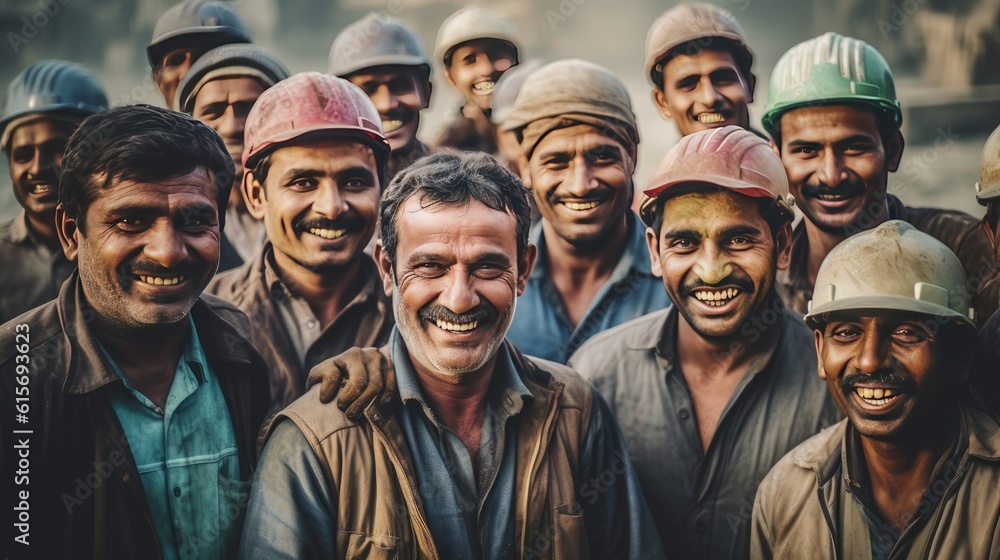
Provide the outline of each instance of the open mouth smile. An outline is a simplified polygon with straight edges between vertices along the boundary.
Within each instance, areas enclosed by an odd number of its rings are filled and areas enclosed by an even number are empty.
[[[150,285],[163,286],[170,286],[179,284],[185,280],[185,276],[167,277],[163,277],[144,275],[137,275],[136,278],[143,283]]]
[[[332,230],[334,229],[314,228],[309,228],[308,232],[314,235],[321,237],[325,239],[336,239],[342,237],[346,233],[347,229],[340,229]]]
[[[736,288],[730,288],[716,289],[702,288],[692,292],[693,297],[704,304],[715,307],[721,307],[727,304],[741,294],[740,290]]]
[[[725,116],[719,113],[703,113],[696,116],[698,121],[704,124],[713,124],[720,123],[725,121]]]
[[[455,323],[446,321],[439,319],[435,319],[435,323],[438,328],[455,333],[466,332],[471,331],[478,327],[479,320],[465,323]]]
[[[388,133],[394,131],[404,125],[404,121],[397,119],[383,119],[381,122],[384,133]]]
[[[888,389],[855,387],[854,394],[864,402],[872,406],[879,407],[887,405],[897,400],[902,394],[897,390],[889,388]]]
[[[493,91],[495,86],[495,82],[487,80],[488,81],[479,82],[472,85],[473,90],[480,94],[491,94]]]
[[[574,211],[585,211],[593,209],[599,206],[603,202],[599,201],[574,202],[565,201],[561,203],[567,208]]]

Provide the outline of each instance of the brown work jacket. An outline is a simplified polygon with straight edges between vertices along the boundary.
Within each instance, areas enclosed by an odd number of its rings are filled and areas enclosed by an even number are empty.
[[[365,276],[362,290],[340,313],[301,357],[287,330],[277,305],[282,298],[290,297],[288,290],[277,280],[268,282],[267,259],[273,259],[271,245],[268,241],[254,260],[237,269],[216,277],[206,291],[230,302],[246,314],[250,321],[250,340],[259,351],[268,367],[272,399],[270,417],[291,403],[305,392],[308,373],[312,367],[353,347],[376,347],[386,343],[394,323],[391,301],[384,293],[376,265],[364,255],[361,270]]]
[[[449,553],[436,547],[427,523],[410,454],[395,411],[400,404],[398,397],[387,402],[378,398],[364,410],[364,420],[356,423],[316,398],[301,398],[278,415],[292,420],[305,436],[322,464],[328,487],[338,492],[336,503],[337,558],[375,558],[380,550],[379,537],[396,542],[398,558],[445,559]],[[516,369],[525,373],[522,379],[536,400],[524,413],[516,431],[515,502],[515,541],[512,547],[523,558],[537,545],[541,550],[534,558],[584,559],[589,557],[583,516],[576,511],[563,511],[576,501],[581,445],[590,422],[593,394],[590,386],[569,368],[550,362],[529,360],[507,342]]]
[[[108,396],[127,391],[88,326],[95,313],[85,300],[76,272],[64,283],[57,299],[20,316],[0,327],[0,463],[3,473],[4,502],[7,506],[0,557],[99,559],[162,558],[161,548],[128,441]],[[258,457],[256,443],[270,401],[264,362],[242,333],[247,331],[246,317],[232,306],[212,296],[202,296],[191,311],[201,343],[227,403],[237,442],[241,481],[250,481]],[[20,461],[14,448],[27,439],[30,516],[30,548],[14,543],[14,528],[10,520],[15,494],[15,474]],[[15,398],[24,392],[16,381],[17,365],[26,365],[18,356],[28,355],[30,403],[28,424],[15,424]],[[28,326],[27,352],[20,352],[17,334],[26,332],[22,324]],[[242,524],[242,510],[230,521]],[[13,430],[32,430],[32,434],[15,434]],[[228,556],[236,558],[235,542]]]
[[[759,487],[754,506],[751,539],[751,558],[759,560],[771,559],[809,558],[813,560],[871,558],[870,542],[850,542],[853,552],[842,550],[838,520],[854,513],[842,511],[844,487],[843,453],[848,420],[844,420],[814,436],[791,451],[771,471]],[[923,524],[903,533],[900,539],[910,539],[909,553],[898,557],[909,559],[1000,559],[1000,428],[995,419],[979,408],[961,405],[961,432],[967,439],[967,447],[959,462],[957,471],[946,488],[931,490],[943,492],[934,510]]]

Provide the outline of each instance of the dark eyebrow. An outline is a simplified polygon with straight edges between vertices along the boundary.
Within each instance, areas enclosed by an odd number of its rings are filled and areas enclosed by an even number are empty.
[[[229,104],[227,101],[219,101],[207,104],[199,108],[198,114],[216,114],[225,111]]]
[[[760,236],[764,233],[760,229],[749,225],[738,225],[724,229],[721,233],[723,238],[731,238],[741,236]]]
[[[664,229],[662,236],[664,238],[668,238],[672,239],[679,238],[691,238],[700,240],[702,236],[701,233],[693,229],[678,229],[674,230],[668,229]]]
[[[512,267],[513,263],[508,254],[497,251],[495,252],[489,252],[479,256],[476,260],[477,263],[496,263],[506,267]]]

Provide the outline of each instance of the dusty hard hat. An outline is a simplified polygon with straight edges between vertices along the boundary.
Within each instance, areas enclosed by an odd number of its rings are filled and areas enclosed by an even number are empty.
[[[1000,197],[1000,127],[997,127],[987,139],[982,152],[980,162],[980,178],[976,185],[976,199],[982,205],[987,205],[990,199]]]
[[[897,126],[902,125],[902,111],[896,95],[893,77],[888,64],[879,52],[864,41],[829,32],[797,45],[781,56],[772,72],[765,111],[762,121],[764,128],[773,136],[778,129],[781,115],[789,110],[804,106],[833,105],[848,103],[863,103],[890,114]]]
[[[437,36],[434,53],[435,59],[446,64],[452,50],[460,44],[477,39],[498,39],[509,43],[514,47],[515,57],[519,60],[521,55],[522,41],[516,25],[509,19],[486,9],[475,7],[466,7],[451,15],[442,23]]]
[[[387,17],[382,17],[375,13],[370,13],[362,19],[346,27],[334,40],[329,55],[329,73],[341,77],[346,77],[363,69],[387,65],[420,66],[430,75],[430,63],[415,32],[401,21]]]
[[[890,220],[873,229],[859,233],[841,242],[826,256],[817,274],[813,295],[805,321],[812,328],[821,329],[829,312],[848,310],[899,310],[946,318],[962,326],[974,328],[975,313],[970,307],[970,297],[966,274],[958,257],[941,242],[901,220]]]
[[[164,55],[173,48],[180,48],[180,38],[195,39],[208,42],[207,48],[233,43],[247,43],[251,41],[248,30],[241,19],[232,7],[225,2],[210,0],[185,0],[168,9],[158,20],[154,28],[152,39],[147,49],[147,57],[152,68],[160,66]]]
[[[645,45],[645,76],[656,89],[663,88],[663,61],[672,50],[679,46],[692,41],[719,38],[727,40],[733,45],[738,56],[738,62],[745,73],[749,76],[754,56],[748,46],[744,30],[734,16],[728,11],[715,5],[703,3],[684,3],[667,10],[653,23],[647,34]]]
[[[95,76],[81,66],[69,62],[54,60],[43,60],[30,65],[14,78],[7,88],[2,115],[0,119],[0,147],[6,147],[10,132],[16,127],[10,125],[39,114],[67,114],[82,119],[89,115],[107,110],[109,104],[105,92]]]
[[[663,200],[672,195],[683,191],[674,187],[693,184],[710,184],[730,189],[748,197],[773,199],[786,220],[791,218],[793,200],[790,195],[786,172],[780,160],[767,141],[738,126],[731,125],[724,127],[704,130],[682,137],[674,147],[670,149],[658,166],[650,185],[643,193],[645,197],[640,209],[640,215],[646,226],[653,226]]]
[[[253,44],[231,44],[218,47],[207,52],[194,63],[179,83],[174,104],[179,110],[190,114],[193,110],[197,94],[206,83],[214,80],[239,77],[248,77],[256,79],[267,88],[290,76],[290,72],[280,60],[272,54]]]
[[[282,81],[265,91],[257,100],[247,117],[244,133],[243,167],[251,170],[259,159],[282,145],[306,135],[319,134],[356,139],[372,147],[380,170],[384,168],[390,149],[380,125],[381,119],[373,104],[363,90],[344,79],[316,72],[303,72]]]

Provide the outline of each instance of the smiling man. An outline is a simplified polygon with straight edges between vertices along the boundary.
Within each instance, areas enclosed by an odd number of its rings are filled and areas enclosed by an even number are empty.
[[[848,418],[805,442],[782,459],[762,483],[753,508],[753,558],[873,558],[996,558],[1000,547],[1000,427],[992,416],[960,399],[976,335],[962,265],[946,246],[905,222],[893,220],[845,241],[828,254],[820,269],[807,323],[813,328],[820,376]]]
[[[307,374],[313,366],[354,346],[379,346],[385,343],[393,323],[389,300],[378,288],[380,282],[376,265],[364,250],[375,231],[384,170],[390,149],[382,132],[377,111],[362,90],[342,79],[313,72],[294,75],[263,92],[246,119],[242,186],[251,214],[265,222],[268,240],[252,261],[233,271],[219,276],[208,290],[241,308],[251,320],[251,339],[265,358],[271,375],[272,413],[282,409],[305,392]]]
[[[980,230],[979,221],[959,211],[909,207],[887,191],[890,173],[898,170],[905,142],[900,129],[902,114],[889,67],[883,57],[867,43],[831,32],[797,45],[784,54],[773,70],[763,123],[786,170],[792,194],[805,217],[793,233],[791,264],[778,276],[778,290],[788,306],[805,314],[820,265],[832,248],[851,235],[864,231],[891,219],[902,219],[942,242],[958,256],[969,279],[978,321],[984,321],[997,309],[1000,296],[1000,282],[989,241]]]
[[[683,3],[667,10],[653,23],[646,37],[645,75],[654,88],[653,98],[663,118],[674,121],[682,137],[701,130],[734,125],[750,130],[748,104],[753,101],[756,79],[751,70],[753,59],[743,28],[730,12],[714,5],[701,3]]]
[[[5,522],[7,549],[37,558],[233,558],[256,458],[257,435],[268,406],[267,374],[260,356],[240,333],[247,330],[246,318],[235,308],[202,292],[218,267],[220,231],[231,181],[232,163],[219,137],[204,124],[178,113],[145,105],[121,107],[87,118],[66,146],[56,217],[62,249],[79,267],[62,288],[57,299],[0,326],[3,417],[1,441],[13,450],[12,430],[29,430],[21,441],[30,447],[30,500],[30,546],[19,552]],[[2,465],[5,480],[14,481],[18,461],[5,454]],[[15,404],[24,421],[13,426]]]
[[[290,75],[284,64],[273,55],[254,45],[246,44],[231,44],[212,49],[194,63],[179,84],[175,101],[175,106],[205,123],[219,134],[235,164],[235,172],[228,206],[219,271],[225,271],[251,261],[259,251],[265,240],[264,223],[249,212],[240,186],[243,176],[244,129],[249,112],[261,94],[267,89]]]
[[[630,99],[624,84],[606,68],[576,58],[544,65],[526,78],[503,128],[515,131],[528,166],[521,173],[525,186],[530,189],[542,218],[533,228],[530,239],[538,246],[538,260],[509,333],[512,342],[527,354],[562,363],[586,340],[597,332],[669,305],[669,298],[649,267],[642,224],[630,209],[633,193],[633,178],[639,137]]]
[[[332,43],[329,60],[329,73],[348,80],[365,91],[379,112],[382,128],[391,148],[385,178],[386,184],[400,171],[418,159],[432,153],[431,149],[417,138],[421,111],[427,108],[431,99],[430,64],[415,32],[400,21],[373,13],[346,27]]]
[[[497,152],[490,117],[492,109],[493,90],[501,75],[519,62],[523,55],[520,33],[513,21],[488,10],[477,7],[466,7],[453,14],[442,23],[437,36],[434,53],[436,60],[442,63],[446,79],[464,97],[464,104],[458,117],[441,135],[437,145],[465,150],[477,150],[492,154]]]
[[[178,110],[176,95],[179,83],[194,63],[208,51],[221,45],[250,42],[249,33],[240,17],[227,2],[212,0],[184,0],[170,8],[157,20],[151,41],[146,50],[154,83],[169,108]]]
[[[426,157],[398,175],[381,199],[381,241],[375,251],[384,290],[392,298],[397,327],[381,352],[392,360],[388,372],[398,383],[399,395],[385,395],[368,405],[357,422],[319,399],[317,386],[282,412],[266,446],[253,495],[240,555],[246,558],[360,558],[381,555],[429,558],[660,558],[663,554],[627,457],[621,434],[603,399],[575,373],[561,365],[525,357],[504,336],[535,259],[535,247],[528,242],[530,212],[524,187],[499,162],[485,155],[436,155]]]
[[[569,363],[604,395],[622,426],[641,485],[668,553],[677,558],[749,558],[750,512],[758,483],[787,451],[841,417],[822,384],[813,377],[816,365],[807,329],[796,314],[784,308],[774,289],[775,271],[788,265],[791,213],[787,200],[788,188],[781,164],[764,140],[739,127],[731,126],[687,135],[663,158],[641,208],[653,273],[661,279],[675,305],[595,335],[574,354]]]
[[[55,213],[59,175],[66,145],[73,132],[87,116],[107,109],[108,103],[104,90],[93,75],[82,67],[68,62],[47,60],[30,65],[8,85],[0,126],[0,146],[7,158],[15,198],[23,209],[18,216],[0,225],[0,262],[10,264],[0,276],[0,324],[20,314],[55,298],[62,283],[68,278],[74,267],[62,252],[56,232]]]

